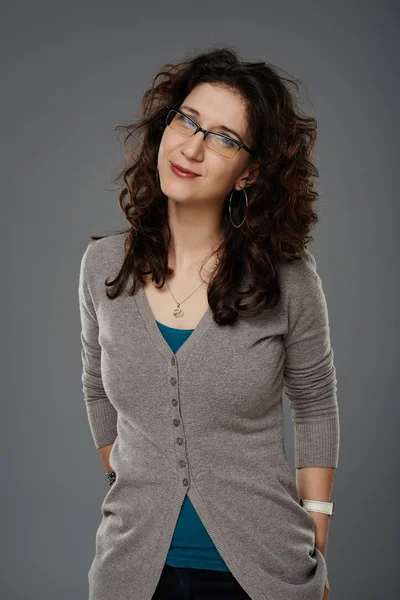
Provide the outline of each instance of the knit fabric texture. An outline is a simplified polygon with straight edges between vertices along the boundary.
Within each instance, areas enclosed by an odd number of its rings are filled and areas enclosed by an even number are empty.
[[[284,447],[283,399],[286,395],[291,409],[295,438],[295,467],[338,467],[339,450],[339,412],[337,400],[337,382],[330,337],[327,304],[313,254],[307,249],[303,259],[280,266],[281,301],[274,309],[267,309],[254,318],[239,318],[234,325],[220,326],[214,321],[210,305],[189,337],[174,354],[161,333],[140,281],[133,297],[126,290],[114,300],[107,297],[105,279],[113,280],[123,264],[125,234],[116,234],[89,243],[81,260],[78,291],[81,322],[81,343],[83,395],[95,448],[113,443],[109,463],[118,476],[101,503],[101,519],[96,534],[94,557],[88,573],[89,600],[151,600],[161,575],[186,494],[228,568],[252,600],[322,600],[327,570],[325,558],[315,545],[314,519],[300,504],[295,481]]]

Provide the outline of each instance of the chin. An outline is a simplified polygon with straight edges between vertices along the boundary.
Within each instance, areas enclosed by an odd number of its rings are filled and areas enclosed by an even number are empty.
[[[163,180],[162,190],[165,195],[178,198],[184,199],[189,197],[190,191],[188,185],[189,182],[183,179],[181,180],[177,179],[173,174],[171,176],[167,175]]]

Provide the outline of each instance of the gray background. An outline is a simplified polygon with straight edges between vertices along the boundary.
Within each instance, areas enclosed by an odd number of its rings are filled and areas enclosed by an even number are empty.
[[[91,234],[105,234],[125,226],[111,179],[123,164],[122,152],[114,137],[113,127],[136,116],[142,95],[162,63],[179,61],[187,52],[207,50],[211,45],[232,44],[246,60],[267,60],[303,81],[319,125],[317,156],[320,222],[311,245],[327,298],[338,383],[341,426],[340,464],[335,474],[333,497],[337,512],[331,521],[327,555],[332,600],[389,598],[398,592],[396,569],[399,455],[395,442],[395,426],[399,416],[398,371],[398,265],[396,233],[398,226],[398,118],[399,102],[397,26],[400,12],[393,1],[299,2],[203,2],[199,3],[69,2],[2,3],[1,45],[2,79],[1,231],[2,251],[2,403],[1,422],[2,490],[1,597],[9,600],[87,598],[87,573],[94,554],[95,533],[101,517],[100,504],[108,488],[104,468],[90,436],[82,395],[77,287],[79,262]],[[293,466],[293,430],[287,402],[285,406],[287,452]]]

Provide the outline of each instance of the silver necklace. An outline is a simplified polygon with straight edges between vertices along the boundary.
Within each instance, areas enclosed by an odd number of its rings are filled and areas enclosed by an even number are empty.
[[[169,286],[167,280],[166,282],[167,286],[173,298],[177,305],[172,314],[177,318],[184,316],[184,311],[180,308],[181,304],[187,300],[189,298],[203,285],[204,281],[202,281],[198,287],[186,298],[182,302],[178,303],[171,290]],[[219,265],[220,261],[218,260],[217,260],[215,265]]]

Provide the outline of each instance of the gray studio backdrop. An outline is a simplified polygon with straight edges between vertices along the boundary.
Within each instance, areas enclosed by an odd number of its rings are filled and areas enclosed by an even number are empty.
[[[398,370],[398,252],[396,231],[399,223],[398,166],[399,101],[397,24],[399,20],[398,3],[381,1],[292,2],[219,2],[204,0],[200,3],[70,2],[4,2],[0,27],[2,94],[1,159],[2,323],[1,505],[2,525],[0,597],[9,600],[75,600],[87,598],[87,573],[94,554],[94,536],[101,517],[100,504],[108,488],[104,469],[90,435],[82,396],[77,285],[79,262],[91,234],[103,234],[125,226],[111,181],[124,162],[113,132],[115,126],[132,118],[155,73],[164,62],[176,62],[188,52],[205,50],[212,45],[231,44],[248,60],[268,60],[303,82],[319,124],[317,156],[320,220],[312,247],[327,297],[338,382],[341,428],[340,464],[335,474],[333,497],[337,509],[330,526],[327,555],[332,600],[393,598],[398,590],[397,562],[399,453],[394,438],[399,415]],[[293,466],[293,430],[287,402],[285,408],[287,454]]]

